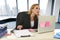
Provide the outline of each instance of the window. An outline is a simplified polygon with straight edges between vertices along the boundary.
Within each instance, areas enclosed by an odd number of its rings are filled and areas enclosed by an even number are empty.
[[[5,1],[8,3],[6,5],[7,9],[6,10],[8,11],[7,14],[12,16],[17,15],[17,11],[16,4],[16,0],[9,0]]]
[[[18,0],[18,12],[27,11],[27,0]]]
[[[41,8],[40,12],[41,10],[41,15],[46,15],[44,13],[46,12],[47,4],[48,4],[48,0],[40,0],[40,10]]]
[[[29,10],[31,6],[33,4],[38,4],[38,0],[29,0]]]
[[[18,12],[27,11],[29,10],[32,4],[38,4],[38,0],[0,0],[0,16],[16,16]]]
[[[5,9],[6,11],[5,6],[5,0],[0,0],[0,16],[7,15]]]

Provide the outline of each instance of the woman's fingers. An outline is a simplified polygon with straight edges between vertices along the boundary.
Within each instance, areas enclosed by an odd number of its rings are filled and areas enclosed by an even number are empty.
[[[30,32],[34,32],[34,29],[29,29]]]
[[[18,25],[17,29],[21,30],[22,29],[22,25]]]

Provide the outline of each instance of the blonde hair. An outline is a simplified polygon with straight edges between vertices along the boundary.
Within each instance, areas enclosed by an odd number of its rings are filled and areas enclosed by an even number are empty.
[[[30,9],[29,12],[30,15],[32,12],[32,8],[33,10],[36,5],[40,6],[39,5],[39,4],[33,4]]]

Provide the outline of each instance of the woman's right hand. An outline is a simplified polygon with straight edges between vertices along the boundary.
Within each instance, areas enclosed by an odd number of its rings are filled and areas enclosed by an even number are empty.
[[[30,32],[34,32],[34,29],[29,29]]]
[[[18,25],[17,28],[19,30],[20,30],[24,27],[22,25]]]

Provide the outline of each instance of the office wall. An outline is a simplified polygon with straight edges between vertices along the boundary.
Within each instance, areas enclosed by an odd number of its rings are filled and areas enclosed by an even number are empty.
[[[16,16],[17,15],[17,11],[16,0],[0,0],[0,16]]]
[[[52,0],[40,0],[40,7],[41,11],[40,9],[41,13],[40,15],[51,16],[51,12],[52,4]]]
[[[54,0],[54,5],[53,12],[53,16],[57,17],[56,18],[56,22],[58,22],[59,11],[60,7],[60,0]],[[46,10],[45,15],[50,16],[51,14],[51,12],[52,0],[48,0],[48,2]]]
[[[27,0],[17,0],[18,5],[17,3],[18,8],[18,12],[27,11]]]
[[[29,0],[29,10],[30,8],[33,4],[38,4],[38,0]]]
[[[47,8],[48,2],[48,0],[40,0],[40,15],[42,16],[47,14],[45,13]]]
[[[50,16],[51,14],[51,12],[52,0],[48,0],[48,2],[46,10],[45,15]]]
[[[48,16],[51,15],[51,6],[52,6],[52,0],[43,0],[43,2],[41,2],[41,0],[40,0],[40,3],[43,3],[43,4],[41,5],[41,4],[40,4],[40,7],[42,10],[40,10],[41,11],[41,13],[40,13],[41,15],[48,15]],[[9,4],[9,6],[7,6],[7,8],[9,7],[11,7],[11,10],[14,10],[10,12],[10,11],[8,11],[8,9],[7,10],[8,12],[6,13],[3,8],[3,11],[1,11],[1,9],[0,9],[0,15],[3,15],[4,16],[4,15],[12,15],[13,16],[13,15],[17,15],[17,11],[16,11],[17,9],[16,9],[15,5],[16,6],[15,3],[17,2],[15,0],[12,1],[13,2],[12,6],[10,6],[11,5],[11,2],[10,2],[11,0],[6,1],[8,5]],[[26,10],[27,11],[27,8],[30,8],[31,4],[38,3],[38,0],[34,0],[32,1],[32,0],[29,0],[29,7],[27,7],[27,0],[25,0],[25,3],[23,3],[24,2],[24,0],[21,1],[21,0],[20,1],[18,0],[18,4],[19,6],[18,6],[18,12],[25,11]],[[60,4],[60,0],[55,0],[55,3],[54,3],[54,10],[53,11],[53,15],[56,16],[56,22],[58,21],[59,9],[60,8],[60,5],[59,5]],[[4,6],[4,0],[2,0]],[[48,2],[46,4],[44,3],[46,1]],[[22,1],[23,5],[22,4],[20,4]],[[45,4],[46,6],[44,6]],[[12,9],[12,7],[14,8]],[[33,1],[35,1],[33,2]],[[30,4],[30,3],[32,3]],[[24,6],[26,6],[24,7]],[[42,11],[44,11],[42,12]],[[2,14],[1,13],[2,12]],[[7,14],[7,13],[9,13]],[[5,3],[6,4],[6,3]],[[26,4],[26,5],[25,4]],[[14,6],[13,6],[14,5]],[[42,5],[43,5],[43,6]],[[21,6],[22,6],[22,7]],[[42,8],[41,7],[42,7]],[[23,8],[23,9],[22,9]],[[4,12],[3,12],[4,11]],[[15,13],[16,13],[16,14]]]
[[[55,0],[54,5],[53,15],[56,17],[56,22],[58,22],[59,11],[60,7],[60,0]]]

